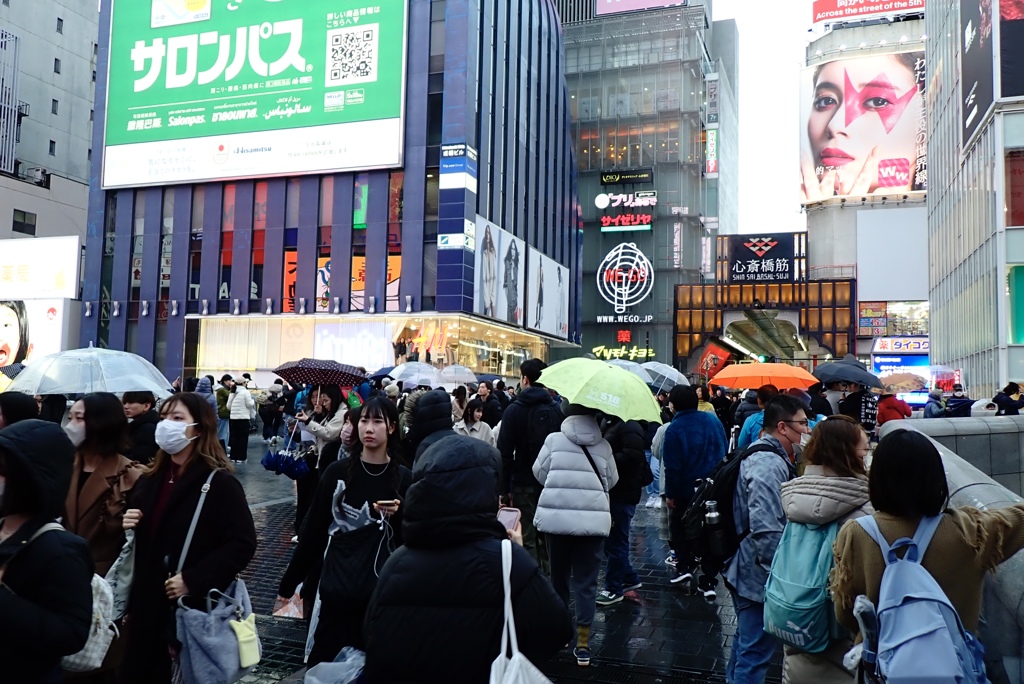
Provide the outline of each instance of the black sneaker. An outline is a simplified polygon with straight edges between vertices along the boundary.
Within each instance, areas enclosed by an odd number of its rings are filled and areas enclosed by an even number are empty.
[[[674,573],[670,580],[671,583],[676,584],[683,582],[693,581],[693,576],[692,572],[680,569],[677,568]]]
[[[591,657],[589,648],[581,647],[578,646],[573,649],[573,653],[577,660],[577,664],[582,667],[586,667],[589,666]]]

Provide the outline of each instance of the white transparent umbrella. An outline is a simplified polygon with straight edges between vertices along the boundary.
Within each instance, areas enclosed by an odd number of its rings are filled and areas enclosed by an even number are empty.
[[[420,362],[408,362],[395,367],[388,375],[396,381],[401,381],[405,388],[420,386],[428,386],[434,388],[440,387],[445,382],[435,368],[428,364]]]
[[[80,349],[69,350],[32,360],[6,390],[35,395],[52,395],[57,394],[72,395],[96,392],[109,392],[119,395],[129,391],[151,391],[159,400],[170,396],[173,392],[170,384],[157,368],[148,361],[133,353],[91,347]]]
[[[679,371],[673,367],[667,364],[654,361],[650,361],[640,365],[649,373],[652,378],[651,386],[657,392],[669,390],[677,385],[689,385],[687,378]]]
[[[631,361],[619,359],[614,359],[607,362],[610,365],[619,367],[641,378],[645,383],[650,384],[654,381],[649,373],[638,363]]]
[[[465,366],[461,365],[448,365],[440,371],[440,377],[445,386],[452,385],[473,384],[477,384],[478,380],[476,375],[472,370]]]

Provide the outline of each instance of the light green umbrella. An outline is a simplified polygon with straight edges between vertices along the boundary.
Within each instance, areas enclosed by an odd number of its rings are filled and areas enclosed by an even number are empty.
[[[570,402],[598,410],[625,420],[644,420],[661,422],[661,410],[650,389],[640,377],[620,367],[610,365],[601,361],[582,358],[575,358],[563,361],[544,370],[540,379],[544,385],[555,390]]]

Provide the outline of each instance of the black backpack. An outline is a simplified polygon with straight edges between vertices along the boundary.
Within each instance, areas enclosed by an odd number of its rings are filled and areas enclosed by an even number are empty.
[[[754,443],[741,451],[730,454],[714,470],[710,475],[697,481],[695,492],[683,515],[682,523],[683,535],[692,552],[701,559],[704,570],[710,573],[713,567],[716,575],[736,553],[743,538],[749,534],[749,529],[740,534],[736,532],[733,504],[742,461],[754,453],[768,452],[780,455],[776,450],[765,444]],[[706,506],[707,501],[716,501],[721,523],[715,531],[717,539],[712,543],[712,532],[705,522]]]
[[[532,406],[527,415],[527,422],[523,453],[531,460],[535,460],[541,449],[548,435],[559,431],[565,416],[554,402],[547,402]],[[519,461],[520,455],[517,450],[516,457]]]

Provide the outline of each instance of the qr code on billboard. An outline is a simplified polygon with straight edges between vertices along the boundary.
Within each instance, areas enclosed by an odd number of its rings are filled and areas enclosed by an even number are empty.
[[[331,30],[327,31],[326,87],[332,87],[353,85],[377,81],[377,66],[379,54],[379,24],[367,24]]]

